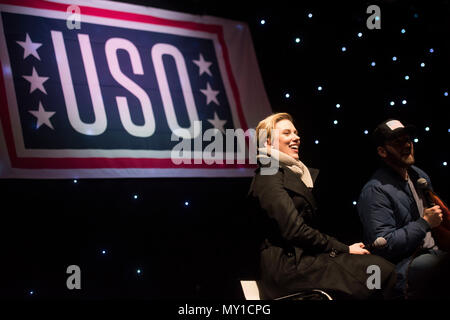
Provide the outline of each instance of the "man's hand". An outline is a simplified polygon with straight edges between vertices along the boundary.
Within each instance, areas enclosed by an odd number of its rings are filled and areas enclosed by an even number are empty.
[[[361,255],[366,254],[370,254],[370,252],[368,250],[364,249],[364,244],[362,243],[356,243],[349,246],[349,253],[352,254],[359,254]]]
[[[423,219],[428,222],[431,228],[435,228],[435,227],[439,226],[443,219],[442,216],[442,212],[441,207],[437,205],[433,206],[433,207],[425,209],[424,212]]]

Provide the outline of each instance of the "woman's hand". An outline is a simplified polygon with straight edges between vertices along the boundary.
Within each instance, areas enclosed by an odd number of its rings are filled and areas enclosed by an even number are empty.
[[[366,254],[370,254],[370,252],[368,250],[364,249],[364,244],[360,242],[361,243],[355,243],[350,246],[349,247],[349,253],[352,254],[362,254],[360,255]]]

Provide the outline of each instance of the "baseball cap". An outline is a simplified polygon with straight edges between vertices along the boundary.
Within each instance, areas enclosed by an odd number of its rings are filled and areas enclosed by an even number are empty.
[[[387,141],[394,139],[399,136],[405,134],[413,134],[415,131],[415,127],[411,125],[405,125],[398,120],[394,119],[388,119],[378,125],[374,131],[372,136],[375,144],[378,146],[383,145]]]

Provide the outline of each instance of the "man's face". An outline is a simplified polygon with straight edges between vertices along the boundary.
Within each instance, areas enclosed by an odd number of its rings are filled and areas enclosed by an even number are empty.
[[[415,161],[414,154],[414,149],[413,144],[411,138],[408,134],[404,134],[392,140],[386,141],[385,145],[378,147],[378,152],[380,156],[388,162],[402,168],[407,168],[412,165]]]

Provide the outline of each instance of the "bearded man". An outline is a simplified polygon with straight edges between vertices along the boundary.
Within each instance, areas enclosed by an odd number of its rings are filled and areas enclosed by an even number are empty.
[[[417,184],[418,178],[424,178],[431,187],[430,177],[422,170],[415,166],[414,148],[411,136],[414,131],[414,126],[405,126],[397,119],[388,119],[377,126],[373,134],[373,139],[382,164],[362,189],[358,202],[357,209],[362,223],[365,243],[372,243],[379,237],[386,239],[386,245],[371,252],[385,258],[396,265],[397,279],[396,288],[407,298],[415,298],[450,297],[448,286],[450,282],[449,278],[450,262],[449,254],[439,249],[434,240],[431,231],[442,223],[442,212],[440,206],[428,204],[424,194]]]

